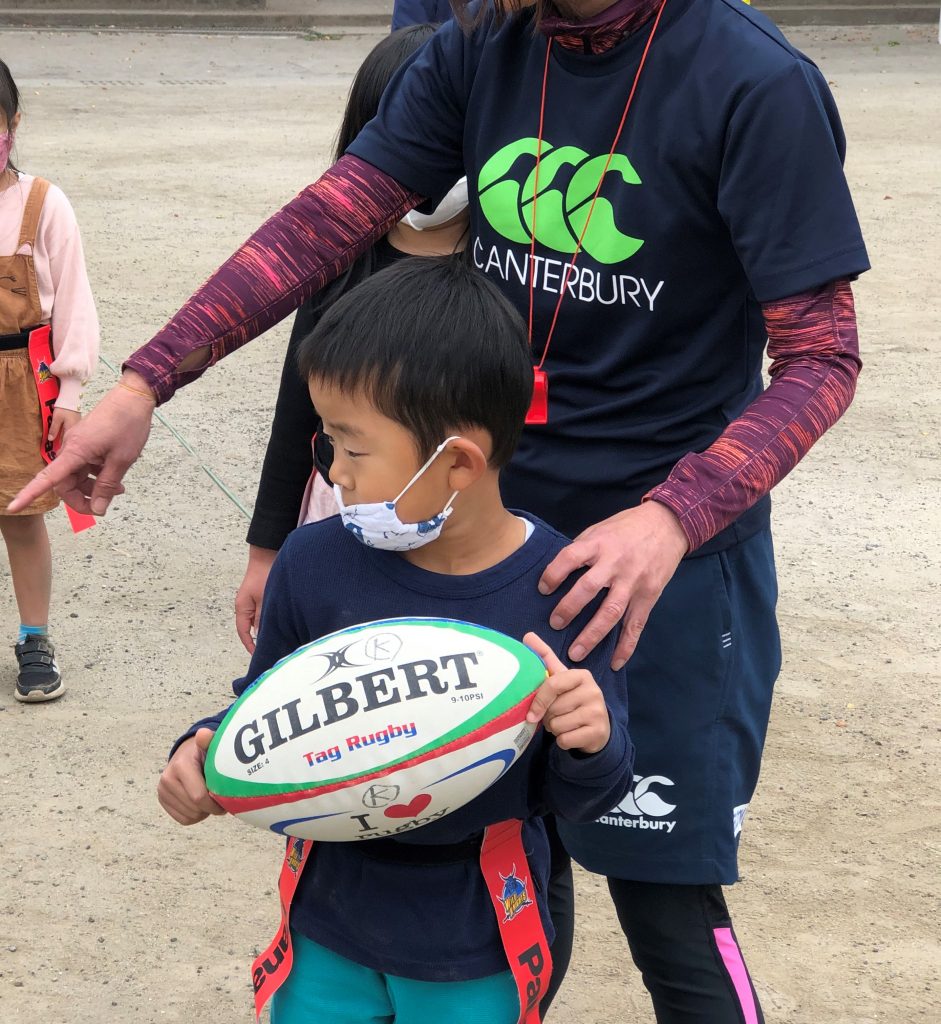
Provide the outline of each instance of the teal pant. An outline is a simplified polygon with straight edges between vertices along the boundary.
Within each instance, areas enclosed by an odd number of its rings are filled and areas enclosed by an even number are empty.
[[[408,979],[381,973],[357,964],[292,931],[294,961],[290,976],[271,999],[271,1024],[433,1024],[515,1024],[519,1015],[519,1000],[510,971],[481,979],[457,982],[431,982]]]

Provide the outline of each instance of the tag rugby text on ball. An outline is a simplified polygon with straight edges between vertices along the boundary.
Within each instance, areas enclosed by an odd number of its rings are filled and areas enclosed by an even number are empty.
[[[275,708],[239,728],[234,738],[233,750],[238,761],[250,766],[266,753],[302,736],[351,717],[359,712],[385,711],[391,705],[447,693],[476,690],[478,684],[472,680],[469,667],[479,664],[475,652],[446,654],[437,660],[418,660],[361,674],[350,681],[338,681],[315,691],[311,697],[299,697]],[[304,753],[307,762],[339,759],[338,747],[327,751]],[[385,726],[386,739],[378,742],[388,743],[393,729],[401,729],[406,735],[415,736],[414,722],[397,726]],[[369,744],[370,737],[356,736],[346,738],[349,751]],[[379,733],[372,733],[372,742],[376,742]]]
[[[350,736],[345,739],[348,752],[354,750],[373,745],[383,746],[400,737],[413,738],[417,735],[417,728],[414,722],[397,725],[391,724],[366,736]],[[328,761],[335,762],[342,759],[342,753],[339,746],[336,745],[325,750],[305,752],[302,756],[310,766]]]

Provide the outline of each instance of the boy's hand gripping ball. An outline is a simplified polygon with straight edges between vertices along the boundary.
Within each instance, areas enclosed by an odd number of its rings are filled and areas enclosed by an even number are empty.
[[[525,645],[494,630],[455,620],[399,617],[352,627],[308,644],[276,664],[243,693],[217,730],[205,760],[206,788],[221,806],[246,822],[282,834],[323,841],[352,841],[394,836],[437,819],[470,801],[502,776],[526,748],[537,727],[525,721],[533,696],[546,677],[544,662]]]

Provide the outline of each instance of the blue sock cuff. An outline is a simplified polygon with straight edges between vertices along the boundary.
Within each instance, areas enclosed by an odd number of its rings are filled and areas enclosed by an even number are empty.
[[[19,633],[17,643],[22,643],[26,640],[28,636],[48,636],[48,625],[37,626],[31,625],[25,625],[21,623],[19,629]]]

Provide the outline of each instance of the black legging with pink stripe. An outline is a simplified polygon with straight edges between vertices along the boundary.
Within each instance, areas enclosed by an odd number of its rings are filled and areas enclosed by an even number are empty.
[[[637,882],[608,878],[609,889],[634,960],[651,995],[658,1024],[764,1024],[763,1014],[736,938],[720,885],[680,885]]]

